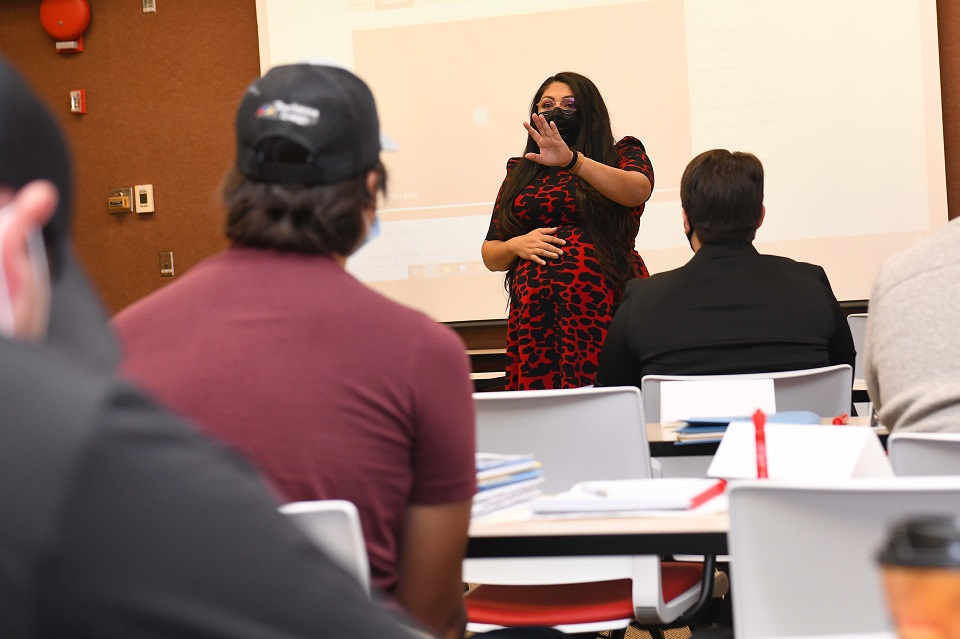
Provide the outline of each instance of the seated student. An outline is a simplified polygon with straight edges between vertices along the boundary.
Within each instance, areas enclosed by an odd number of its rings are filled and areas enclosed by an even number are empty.
[[[960,349],[957,337],[960,333],[960,249],[960,221],[954,220],[945,227],[914,246],[889,258],[882,266],[870,297],[864,356],[865,376],[869,393],[880,422],[889,428],[901,431],[960,432]]]
[[[106,329],[106,317],[73,254],[68,235],[71,194],[70,162],[67,148],[55,121],[9,65],[0,59],[0,399],[0,636],[32,639],[71,637],[125,638],[205,638],[410,637],[390,611],[371,602],[357,583],[322,554],[276,510],[277,504],[251,466],[158,407],[139,392],[109,375],[111,357],[117,350]]]
[[[681,180],[682,225],[695,254],[688,263],[677,269],[630,282],[614,317],[599,360],[597,385],[639,385],[644,374],[704,375],[784,371],[854,363],[855,353],[850,329],[821,267],[781,257],[759,254],[751,243],[766,214],[763,202],[763,168],[757,157],[747,153],[713,150],[700,154],[687,165]]]
[[[374,584],[388,592],[407,612],[439,636],[460,637],[464,627],[461,574],[472,497],[476,489],[474,413],[466,350],[454,331],[365,287],[344,269],[346,259],[377,232],[376,200],[386,187],[376,107],[370,89],[348,70],[300,63],[275,68],[249,87],[237,110],[237,165],[225,182],[227,251],[203,261],[176,281],[117,314],[113,322],[124,351],[123,371],[167,404],[248,457],[289,501],[339,497],[354,502],[360,511]]]

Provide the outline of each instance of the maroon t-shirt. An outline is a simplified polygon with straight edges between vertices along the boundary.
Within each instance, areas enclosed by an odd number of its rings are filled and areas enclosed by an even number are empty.
[[[351,500],[360,510],[374,584],[390,592],[396,584],[398,556],[407,506],[451,503],[470,499],[476,489],[474,415],[467,355],[459,337],[450,329],[367,288],[329,258],[235,248],[201,262],[180,279],[120,312],[113,320],[125,352],[124,372],[168,405],[250,458],[288,501],[336,498]]]

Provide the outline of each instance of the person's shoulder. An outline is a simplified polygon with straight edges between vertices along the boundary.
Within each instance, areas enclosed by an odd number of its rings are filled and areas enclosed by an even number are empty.
[[[36,405],[38,410],[48,410],[75,405],[78,413],[82,413],[85,406],[94,403],[107,394],[117,381],[112,375],[93,369],[61,355],[55,350],[11,340],[0,339],[0,397],[6,397],[2,402],[4,411],[13,408],[25,411]],[[51,428],[58,428],[55,423]]]
[[[414,337],[432,344],[440,344],[447,347],[455,347],[459,350],[464,350],[463,343],[456,331],[419,310],[393,300],[355,280],[359,304],[364,307],[367,314],[367,320],[379,327],[380,332],[389,334],[395,339],[399,339],[404,343],[410,343]]]
[[[764,268],[778,268],[811,275],[819,275],[825,273],[824,269],[819,265],[807,262],[799,261],[789,257],[772,254],[759,254],[759,258]]]
[[[140,391],[112,375],[93,370],[41,347],[0,340],[0,419],[5,425],[4,451],[28,462],[17,469],[0,463],[0,481],[7,487],[22,486],[28,494],[32,493],[39,509],[44,508],[43,498],[50,498],[50,492],[61,490],[68,477],[104,440],[115,434],[115,427],[131,427],[130,420],[117,418],[118,412],[137,411],[149,406],[148,412],[159,409]]]
[[[636,150],[645,152],[645,148],[642,142],[638,138],[631,136],[625,136],[616,142],[615,147],[618,151],[623,151]]]
[[[228,253],[221,253],[206,258],[191,267],[189,271],[177,276],[175,280],[160,288],[153,291],[133,302],[115,314],[110,321],[111,327],[122,332],[129,324],[152,318],[156,321],[163,321],[166,317],[164,307],[179,298],[192,288],[207,273],[218,270],[218,265],[228,259]]]
[[[782,286],[797,291],[814,289],[832,295],[832,286],[824,268],[817,264],[795,260],[784,256],[764,254],[760,254],[760,263],[756,266],[756,270],[763,273],[765,277],[778,279]]]
[[[821,268],[818,265],[808,262],[801,261],[785,256],[773,254],[760,254],[760,258],[768,264],[773,264],[780,265],[786,268],[811,269]]]
[[[951,270],[944,270],[945,267],[960,267],[960,218],[956,218],[932,234],[909,247],[888,257],[881,266],[877,279],[877,286],[881,288],[889,288],[913,279],[918,276],[934,272],[943,273],[943,277],[956,281]]]
[[[683,285],[677,282],[683,275],[684,270],[687,264],[674,269],[652,274],[645,278],[636,278],[629,281],[625,287],[622,303],[650,303],[658,293],[663,292],[667,293],[675,287]]]
[[[644,174],[650,181],[653,185],[653,168],[649,158],[643,145],[638,138],[627,136],[618,141],[615,145],[614,150],[617,157],[616,167],[622,170],[638,171]]]

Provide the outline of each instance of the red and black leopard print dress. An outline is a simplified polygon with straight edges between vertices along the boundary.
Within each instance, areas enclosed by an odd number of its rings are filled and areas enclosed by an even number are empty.
[[[520,390],[579,387],[594,383],[599,356],[615,307],[614,292],[607,285],[595,256],[593,243],[582,228],[575,198],[577,178],[560,167],[546,167],[515,199],[512,209],[526,232],[543,227],[559,227],[556,236],[565,240],[562,256],[547,261],[545,267],[524,259],[518,261],[512,284],[517,302],[511,304],[509,312],[506,356],[507,390]],[[654,178],[652,166],[641,142],[634,137],[625,137],[616,144],[619,169],[643,172],[653,186]],[[492,219],[486,240],[510,240],[498,234],[496,222]],[[639,254],[631,251],[639,272],[645,278],[648,273]],[[642,204],[629,210],[638,224],[644,208]],[[519,163],[519,158],[511,158],[507,165],[507,174]]]

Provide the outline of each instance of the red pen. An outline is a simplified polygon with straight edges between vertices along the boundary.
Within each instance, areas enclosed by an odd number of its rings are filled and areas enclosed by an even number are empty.
[[[757,478],[768,479],[767,458],[765,436],[765,415],[759,408],[753,415],[753,421],[755,426],[756,440]]]
[[[841,413],[841,414],[833,418],[832,423],[834,425],[845,425],[848,423],[848,419],[849,415],[846,413]]]

